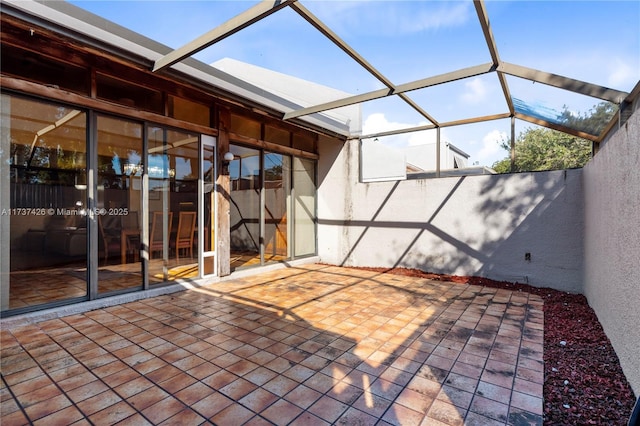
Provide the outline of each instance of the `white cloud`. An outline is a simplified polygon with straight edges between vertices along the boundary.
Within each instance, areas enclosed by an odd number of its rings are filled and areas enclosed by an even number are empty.
[[[609,62],[609,68],[608,85],[612,87],[617,87],[624,88],[633,87],[637,77],[637,73],[629,64],[618,58]]]
[[[380,112],[368,115],[364,121],[363,126],[363,133],[364,135],[408,128],[426,125],[428,122],[412,123],[406,123],[390,121],[386,118],[385,114]],[[388,146],[399,147],[403,147],[423,144],[436,141],[436,130],[423,131],[400,134],[378,138],[380,142]]]
[[[477,160],[483,165],[491,166],[494,162],[503,158],[506,156],[505,151],[501,148],[500,143],[504,140],[508,138],[507,134],[498,130],[492,130],[483,137],[482,142],[482,148],[477,153]]]
[[[477,104],[485,100],[488,92],[487,86],[483,80],[477,77],[469,81],[465,82],[465,87],[467,90],[461,97],[462,101],[466,103]]]
[[[401,34],[408,34],[430,30],[462,26],[474,18],[472,2],[405,2],[404,7],[400,8],[393,2],[367,1],[361,1],[336,2],[311,2],[308,7],[330,27],[340,33],[351,34],[383,34],[397,36]]]

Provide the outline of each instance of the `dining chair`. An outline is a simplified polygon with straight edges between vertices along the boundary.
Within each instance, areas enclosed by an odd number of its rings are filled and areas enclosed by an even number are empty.
[[[177,231],[175,240],[172,246],[175,250],[176,254],[176,259],[179,259],[179,253],[181,249],[187,249],[190,257],[193,258],[193,253],[194,237],[196,221],[196,212],[184,211],[179,213],[179,218]]]
[[[163,211],[154,211],[152,216],[149,246],[149,258],[153,259],[153,253],[158,251],[162,252],[164,247],[164,241],[165,235],[169,238],[173,216],[173,212],[168,212],[168,228],[163,231]]]

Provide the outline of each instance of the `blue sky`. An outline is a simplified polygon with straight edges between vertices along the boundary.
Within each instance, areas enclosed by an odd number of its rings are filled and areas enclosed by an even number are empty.
[[[496,1],[490,0],[485,3],[501,60],[629,92],[640,79],[640,1]],[[373,1],[299,0],[396,85],[491,61],[472,1]],[[228,57],[306,79],[354,94],[380,89],[382,85],[291,10],[287,8],[197,54],[196,58],[208,64]],[[246,1],[73,1],[72,3],[176,49],[257,3]],[[492,74],[407,93],[434,117],[442,122],[508,111],[496,75]],[[510,134],[509,119],[472,125],[444,128],[440,136],[471,155],[470,161],[489,166],[507,154],[499,149],[499,141]],[[427,120],[398,99],[384,99],[363,104],[363,133],[367,133],[426,124]],[[508,81],[514,97],[559,110],[565,105],[572,111],[584,113],[599,101],[509,77]],[[383,143],[399,147],[426,142],[435,138],[434,132],[422,132],[381,139]],[[529,123],[517,122],[516,133],[531,127]]]

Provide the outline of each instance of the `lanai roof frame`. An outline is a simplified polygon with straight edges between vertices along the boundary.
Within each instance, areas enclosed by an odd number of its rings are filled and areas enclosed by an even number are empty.
[[[156,61],[152,70],[156,72],[215,43],[221,38],[239,31],[265,17],[288,7],[292,9],[356,62],[377,80],[383,84],[384,88],[327,102],[290,110],[283,113],[282,120],[288,120],[351,105],[391,96],[397,96],[409,105],[431,124],[397,130],[364,135],[352,135],[361,139],[474,123],[511,117],[513,126],[513,119],[518,119],[560,131],[599,143],[604,139],[608,132],[620,119],[619,110],[612,118],[609,124],[597,134],[592,134],[519,110],[514,104],[506,76],[509,75],[613,103],[621,110],[631,101],[630,93],[543,71],[506,62],[501,60],[486,10],[484,0],[474,0],[474,5],[492,62],[473,66],[401,84],[395,84],[341,38],[322,21],[297,0],[263,0],[255,6],[191,42],[177,49]],[[502,89],[508,112],[446,121],[441,122],[411,98],[408,92],[488,73],[496,73]]]

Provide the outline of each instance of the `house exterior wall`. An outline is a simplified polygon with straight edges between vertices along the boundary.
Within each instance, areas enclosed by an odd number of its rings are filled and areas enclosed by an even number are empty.
[[[608,141],[584,169],[584,184],[586,196],[585,213],[585,294],[596,313],[620,360],[624,372],[636,395],[640,394],[640,358],[638,354],[640,347],[640,272],[638,268],[640,257],[640,143],[640,111],[636,110],[629,120]]]
[[[359,183],[358,178],[358,158],[357,141],[349,141],[342,146],[336,143],[319,143],[320,151],[318,198],[319,256],[326,263],[349,266],[396,267],[416,268],[437,273],[481,276],[493,279],[524,283],[574,292],[582,292],[583,268],[583,206],[582,169],[577,170],[410,180],[390,182]],[[530,260],[525,259],[526,252],[530,254]]]

